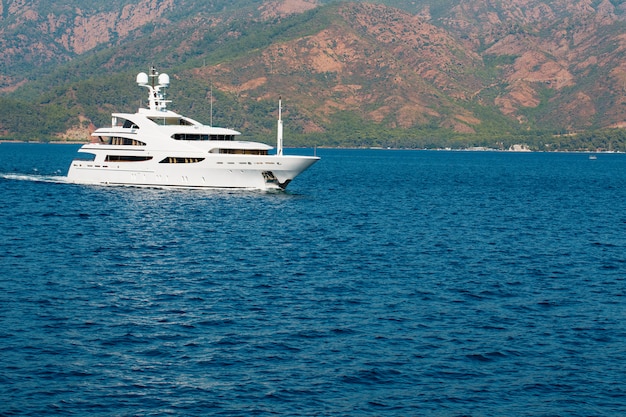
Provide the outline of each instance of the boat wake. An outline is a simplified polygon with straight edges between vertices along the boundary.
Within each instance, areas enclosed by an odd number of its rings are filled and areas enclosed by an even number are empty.
[[[17,181],[42,182],[49,183],[67,183],[69,182],[66,176],[48,175],[33,174],[13,173],[0,173],[0,179],[3,179]]]

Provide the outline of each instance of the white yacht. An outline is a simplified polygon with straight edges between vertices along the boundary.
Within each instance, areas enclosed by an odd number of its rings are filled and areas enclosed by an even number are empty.
[[[206,125],[166,109],[165,88],[169,86],[169,76],[164,73],[158,74],[153,67],[149,74],[141,72],[137,76],[137,84],[149,89],[149,109],[140,108],[137,113],[112,113],[112,127],[99,128],[92,135],[92,142],[81,147],[77,158],[72,161],[67,177],[70,182],[84,184],[121,185],[156,187],[268,189],[283,189],[298,175],[320,159],[315,156],[283,155],[283,129],[281,104],[279,100],[277,144],[275,153],[272,146],[257,142],[238,140],[239,131]]]

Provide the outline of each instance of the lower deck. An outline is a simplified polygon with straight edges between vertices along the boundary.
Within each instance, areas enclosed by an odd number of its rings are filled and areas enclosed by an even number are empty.
[[[290,181],[317,161],[318,157],[298,156],[288,156],[224,155],[178,156],[150,155],[146,153],[141,155],[123,154],[96,155],[93,160],[75,159],[71,165],[67,176],[71,182],[89,184],[152,186],[167,186],[197,188],[242,188],[265,189],[284,189]]]

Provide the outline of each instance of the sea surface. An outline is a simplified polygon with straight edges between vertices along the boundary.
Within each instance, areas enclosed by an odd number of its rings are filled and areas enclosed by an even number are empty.
[[[0,416],[626,416],[626,154],[600,154],[592,161],[588,154],[317,149],[321,161],[293,181],[286,192],[172,190],[83,186],[66,183],[64,177],[78,145],[1,143],[0,156]]]

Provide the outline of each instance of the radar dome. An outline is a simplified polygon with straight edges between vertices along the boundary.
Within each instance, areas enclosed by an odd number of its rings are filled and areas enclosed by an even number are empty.
[[[136,80],[137,84],[142,85],[148,84],[149,79],[147,74],[143,72],[142,72],[137,75]]]
[[[169,85],[170,81],[168,74],[164,73],[163,73],[159,75],[158,80],[159,85],[165,86]]]

